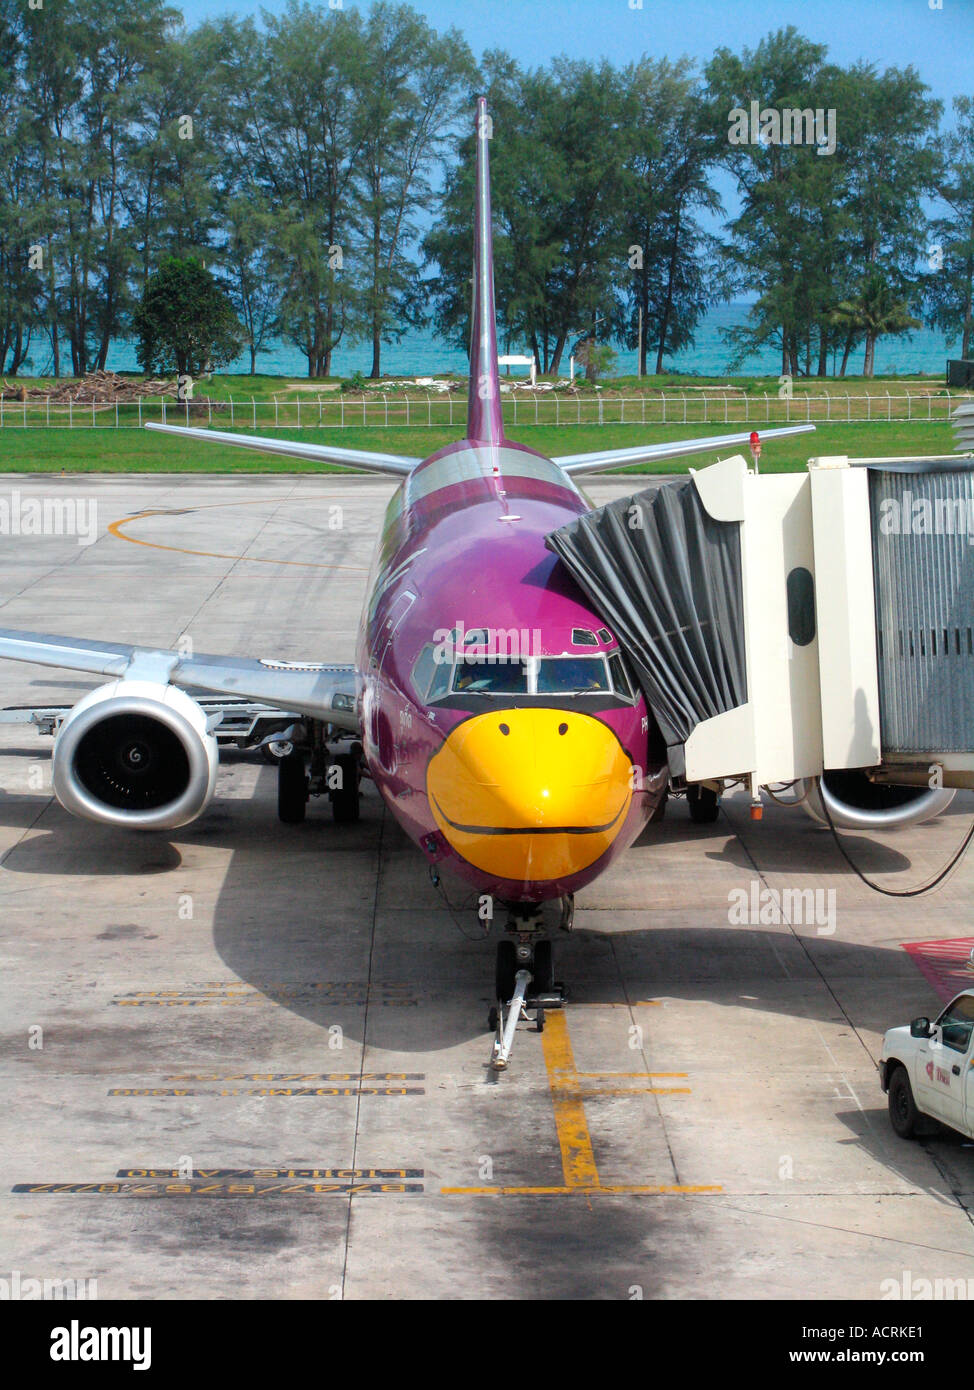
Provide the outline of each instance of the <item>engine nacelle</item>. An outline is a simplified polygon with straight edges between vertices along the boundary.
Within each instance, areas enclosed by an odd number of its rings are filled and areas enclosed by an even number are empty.
[[[176,687],[138,680],[119,680],[94,690],[75,705],[60,727],[53,751],[53,790],[65,810],[86,819],[131,829],[172,830],[193,821],[206,807],[214,795],[218,766],[218,744],[207,728],[207,715],[197,703]]]
[[[921,824],[941,814],[950,804],[955,794],[954,790],[871,782],[865,772],[856,769],[827,771],[821,778],[811,779],[805,783],[806,796],[801,804],[814,819],[824,825],[828,824],[823,801],[836,828],[859,830],[886,830]]]

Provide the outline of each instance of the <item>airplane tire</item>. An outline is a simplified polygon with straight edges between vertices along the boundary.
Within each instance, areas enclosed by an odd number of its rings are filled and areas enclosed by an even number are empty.
[[[552,942],[544,940],[537,943],[534,949],[533,990],[537,993],[548,993],[554,989],[553,963],[552,956]]]
[[[341,786],[330,790],[329,795],[331,802],[333,818],[336,823],[345,824],[357,822],[360,817],[359,790],[359,772],[357,758],[351,754],[341,754],[334,761],[341,771]]]
[[[904,1067],[898,1066],[893,1073],[888,1087],[888,1102],[890,1122],[895,1133],[902,1139],[912,1139],[916,1137],[920,1114],[916,1106],[909,1077]]]
[[[295,750],[278,761],[278,817],[284,824],[299,824],[305,821],[308,796],[307,779],[303,752]]]
[[[513,995],[516,983],[517,964],[515,942],[506,940],[498,943],[497,949],[495,977],[495,997],[506,1006]]]
[[[711,824],[717,821],[719,813],[719,799],[717,793],[711,789],[697,785],[690,785],[687,789],[686,796],[691,819],[696,824]]]

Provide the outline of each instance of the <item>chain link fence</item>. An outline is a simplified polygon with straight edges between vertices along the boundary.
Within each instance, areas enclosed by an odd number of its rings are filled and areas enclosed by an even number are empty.
[[[244,398],[180,401],[173,397],[148,396],[135,400],[70,401],[32,396],[22,400],[0,399],[0,428],[141,428],[147,421],[263,432],[273,429],[463,427],[467,416],[464,394],[371,393],[360,395],[304,392],[284,400]],[[519,390],[504,394],[502,404],[505,424],[554,426],[633,424],[760,426],[785,423],[947,421],[957,405],[972,399],[969,392],[836,393],[783,395],[773,392],[715,395],[668,392],[645,396],[590,395]]]

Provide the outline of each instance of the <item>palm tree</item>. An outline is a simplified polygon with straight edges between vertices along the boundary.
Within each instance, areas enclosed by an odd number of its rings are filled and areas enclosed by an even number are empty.
[[[893,288],[878,270],[874,269],[863,280],[859,294],[853,298],[842,301],[832,309],[829,318],[832,323],[865,335],[865,350],[863,374],[867,379],[874,375],[875,344],[881,336],[897,335],[921,326],[920,321],[910,315],[906,302],[897,298]]]

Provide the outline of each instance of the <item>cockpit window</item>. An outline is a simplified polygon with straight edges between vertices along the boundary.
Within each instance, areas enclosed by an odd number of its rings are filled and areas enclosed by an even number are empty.
[[[528,667],[521,661],[477,659],[463,659],[456,664],[453,685],[453,691],[474,694],[528,694]]]
[[[413,685],[421,701],[426,701],[436,664],[435,655],[435,648],[431,645],[426,645],[413,665],[412,676]]]
[[[537,665],[537,695],[559,694],[573,694],[595,692],[608,692],[610,688],[608,675],[604,659],[600,657],[541,658]]]
[[[612,677],[612,682],[615,692],[628,701],[633,702],[635,697],[629,675],[621,655],[615,653],[609,657],[609,664]]]

